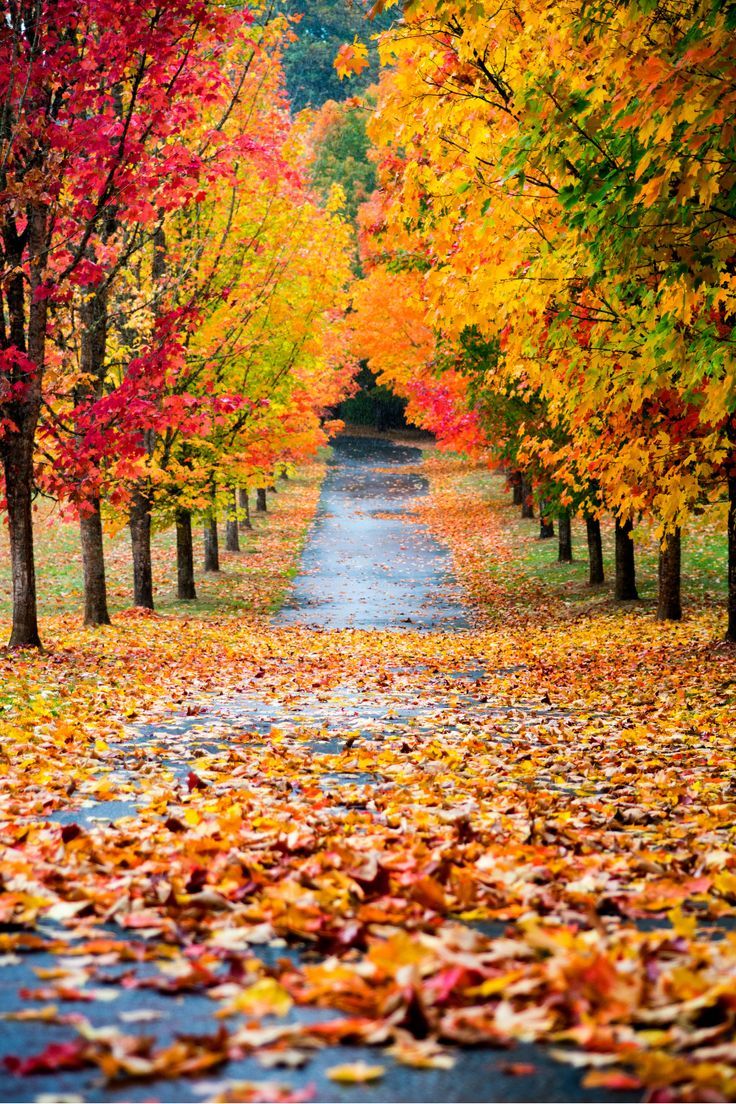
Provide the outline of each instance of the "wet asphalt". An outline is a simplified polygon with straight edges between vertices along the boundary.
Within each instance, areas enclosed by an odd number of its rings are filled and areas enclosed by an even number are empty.
[[[422,458],[421,450],[385,441],[354,437],[337,438],[322,490],[319,506],[290,599],[276,619],[279,624],[301,624],[324,629],[383,629],[407,626],[416,629],[459,629],[469,627],[468,608],[462,604],[461,592],[453,577],[449,553],[411,513],[428,489],[427,479],[415,470]]]

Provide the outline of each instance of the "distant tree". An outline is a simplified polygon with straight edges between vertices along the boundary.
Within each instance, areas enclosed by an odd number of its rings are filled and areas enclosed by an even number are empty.
[[[284,64],[288,93],[294,110],[299,111],[306,107],[319,107],[328,100],[341,100],[361,93],[378,78],[378,57],[375,45],[369,41],[370,35],[389,27],[396,11],[376,16],[372,21],[368,21],[367,14],[370,6],[366,0],[279,0],[279,8],[289,16],[302,16],[295,28],[298,38],[285,53]],[[332,64],[341,45],[352,40],[355,36],[370,43],[370,65],[363,73],[347,82],[340,80]]]
[[[311,182],[323,198],[327,199],[334,183],[340,184],[345,194],[344,213],[353,223],[357,216],[358,207],[369,198],[376,186],[376,171],[374,163],[367,158],[370,144],[366,131],[366,126],[370,104],[351,99],[340,103],[328,100],[317,113],[311,139],[314,147],[313,160],[310,169]]]

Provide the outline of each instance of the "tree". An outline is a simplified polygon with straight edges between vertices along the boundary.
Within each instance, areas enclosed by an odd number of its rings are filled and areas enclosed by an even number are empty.
[[[422,0],[405,6],[404,21],[383,38],[382,57],[393,66],[382,78],[372,135],[380,150],[383,188],[381,236],[401,248],[420,252],[425,265],[415,297],[436,340],[455,347],[467,326],[498,340],[500,357],[490,387],[521,381],[543,400],[550,432],[546,443],[530,434],[530,443],[556,460],[549,472],[571,497],[587,495],[586,484],[596,484],[598,504],[614,510],[623,528],[633,516],[648,512],[660,525],[664,541],[707,501],[721,494],[733,463],[728,427],[736,402],[733,332],[734,135],[723,124],[734,106],[732,17],[717,5],[679,5],[654,12],[630,5],[563,3],[551,9],[535,3],[494,8]],[[399,283],[388,264],[385,279]]]
[[[247,16],[224,11],[201,0],[159,0],[144,10],[130,0],[21,1],[10,6],[0,31],[0,96],[4,105],[1,136],[2,262],[10,277],[5,287],[0,335],[0,438],[13,566],[14,615],[11,646],[39,645],[31,509],[35,438],[43,396],[50,306],[61,302],[72,286],[91,288],[100,283],[103,275],[90,253],[109,216],[132,223],[151,218],[160,181],[175,174],[182,194],[197,185],[198,161],[171,140],[217,80],[216,61],[196,49],[209,34]]]
[[[318,108],[328,100],[339,101],[345,97],[345,88],[334,69],[333,61],[341,45],[347,41],[386,29],[392,22],[391,13],[380,14],[368,24],[367,19],[370,5],[362,0],[281,0],[280,7],[293,21],[295,39],[284,54],[284,67],[288,93],[294,111],[299,111],[306,107]],[[369,49],[369,66],[350,83],[349,95],[358,95],[377,79],[379,64],[377,51],[372,45]]]
[[[344,213],[352,223],[356,220],[359,206],[369,199],[376,186],[376,167],[369,158],[370,143],[366,131],[367,116],[370,110],[370,100],[364,102],[352,99],[344,102],[327,101],[315,115],[310,137],[312,156],[309,173],[312,184],[326,202],[335,183],[341,187],[345,196]]]

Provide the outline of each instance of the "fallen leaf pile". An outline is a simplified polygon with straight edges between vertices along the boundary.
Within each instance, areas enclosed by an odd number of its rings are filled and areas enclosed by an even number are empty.
[[[421,1069],[451,1069],[463,1047],[543,1040],[561,1060],[583,1069],[590,1088],[641,1091],[651,1100],[727,1100],[736,1097],[736,774],[734,657],[718,640],[718,618],[707,609],[677,626],[657,627],[648,615],[601,609],[570,619],[546,596],[487,575],[486,561],[513,562],[508,522],[462,491],[457,466],[436,464],[422,517],[449,545],[476,607],[477,629],[452,633],[321,631],[278,627],[255,615],[201,621],[128,615],[102,635],[59,624],[47,654],[3,657],[1,963],[53,956],[12,1017],[64,1032],[32,1056],[5,1055],[6,1070],[20,1078],[44,1070],[95,1069],[105,1081],[202,1076],[250,1053],[268,1070],[300,1069],[322,1048],[360,1043],[377,1047],[375,1062],[342,1062],[337,1050],[327,1076],[345,1086],[381,1081],[388,1060]],[[144,995],[202,996],[213,1004],[213,1031],[161,1040]],[[211,1099],[306,1099],[278,1079],[214,1090]],[[65,1004],[82,1001],[109,1008],[109,1026],[98,1027]],[[115,1018],[115,1001],[130,989],[141,993],[141,1009]],[[280,579],[293,562],[300,537],[296,528],[290,547],[279,544]],[[530,1069],[511,1056],[505,1072],[523,1077]],[[308,1005],[324,1010],[303,1020],[292,1013]]]

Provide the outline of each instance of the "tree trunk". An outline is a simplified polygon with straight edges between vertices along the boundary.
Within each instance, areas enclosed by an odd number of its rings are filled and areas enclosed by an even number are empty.
[[[521,481],[521,515],[522,519],[530,519],[534,518],[534,509],[531,482],[522,474]]]
[[[267,508],[266,489],[261,487],[262,488],[257,488],[256,495],[256,512],[266,512]]]
[[[586,523],[589,563],[589,585],[593,586],[602,585],[605,581],[602,546],[600,523],[598,519],[590,515],[586,515]]]
[[[152,575],[151,544],[151,500],[148,491],[140,488],[135,491],[132,499],[129,518],[133,559],[133,600],[136,607],[154,610]]]
[[[509,480],[512,492],[512,504],[516,506],[521,506],[523,489],[522,484],[522,475],[520,471],[514,471],[510,473]]]
[[[87,289],[79,308],[81,328],[80,347],[82,378],[73,391],[75,405],[91,403],[103,393],[108,325],[108,287],[104,284],[93,291]],[[84,576],[84,624],[89,625],[109,625],[110,621],[107,603],[103,537],[99,494],[84,502],[80,512],[80,531]],[[96,260],[92,250],[91,259]]]
[[[194,560],[191,515],[189,510],[179,507],[176,512],[177,564],[177,598],[186,601],[192,601],[197,599],[194,574]]]
[[[269,493],[273,494],[277,494],[277,489],[275,485],[276,484],[270,484],[267,489]]]
[[[732,448],[730,460],[732,467],[728,480],[729,507],[728,512],[728,579],[727,612],[728,616],[726,640],[736,643],[736,449]],[[733,444],[736,437],[736,428],[729,426],[728,435]]]
[[[628,601],[637,600],[639,596],[636,585],[635,556],[633,540],[631,534],[633,526],[631,520],[621,523],[617,518],[615,534],[615,599],[621,601]]]
[[[228,512],[226,522],[226,550],[230,552],[240,552],[239,535],[237,515],[237,502],[235,489],[233,489],[228,507]]]
[[[84,624],[88,626],[102,626],[111,624],[107,601],[102,522],[99,497],[87,503],[88,509],[80,514],[80,533],[84,580]]]
[[[558,516],[558,537],[559,541],[558,556],[559,563],[571,563],[573,560],[572,539],[571,522],[571,516],[569,510],[562,510]]]
[[[34,434],[9,433],[3,445],[3,456],[11,557],[13,600],[13,621],[9,647],[40,647],[37,616],[36,584],[32,520],[33,452]]]
[[[19,397],[1,403],[0,417],[9,419],[15,429],[7,429],[0,447],[4,472],[10,543],[13,596],[13,621],[9,647],[40,647],[37,614],[37,604],[32,515],[33,465],[35,438],[41,404],[45,353],[48,300],[46,295],[36,295],[44,280],[48,263],[47,212],[43,200],[29,202],[26,230],[30,261],[28,275],[28,320],[26,341],[26,277],[22,270],[23,245],[14,220],[9,217],[3,228],[4,259],[6,263],[5,291],[9,328],[5,333],[5,308],[0,300],[0,314],[3,320],[2,346],[26,352],[33,369],[29,371],[24,363],[10,369],[5,381],[12,386],[18,385]]]
[[[204,570],[211,573],[219,572],[220,568],[219,557],[219,542],[216,516],[213,511],[205,522],[203,533],[204,541]]]
[[[280,474],[280,479],[284,482],[288,482],[289,478],[288,472],[284,469]]]
[[[659,555],[658,586],[658,604],[656,617],[657,621],[678,621],[682,619],[681,596],[681,532],[678,527],[674,532],[665,536]]]
[[[250,516],[249,498],[247,488],[239,488],[239,506],[240,512],[239,527],[241,531],[252,530],[253,527]]]
[[[553,520],[548,511],[548,506],[544,499],[539,499],[539,512],[540,520],[539,539],[548,539],[554,537],[555,533]]]

